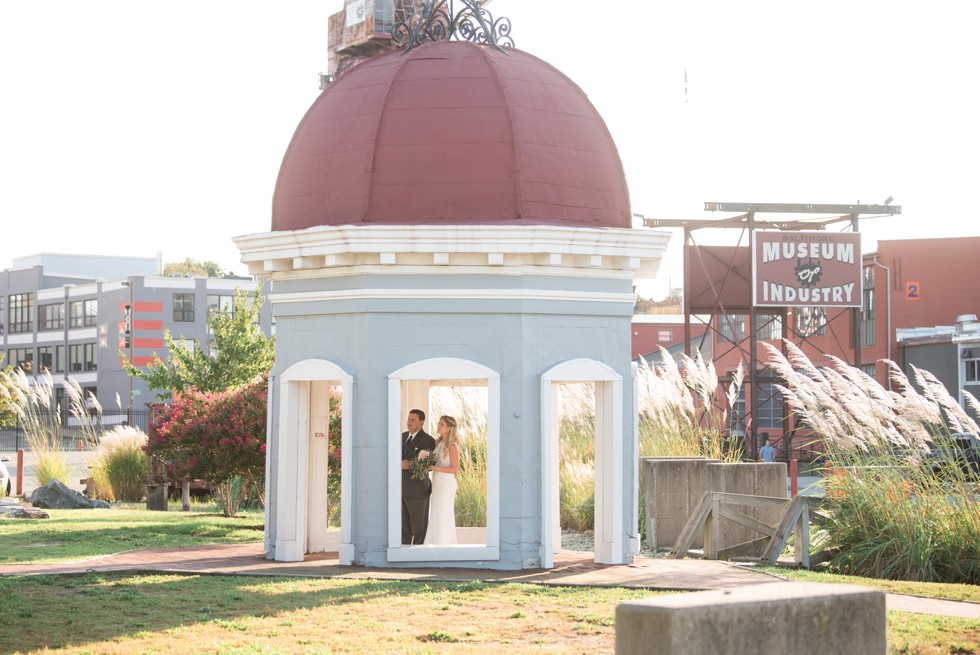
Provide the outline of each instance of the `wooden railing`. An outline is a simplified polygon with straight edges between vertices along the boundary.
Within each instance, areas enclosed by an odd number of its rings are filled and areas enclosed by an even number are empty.
[[[704,546],[701,556],[705,559],[729,559],[736,557],[753,560],[765,565],[774,566],[780,563],[778,559],[792,536],[794,540],[794,565],[807,569],[830,558],[826,552],[810,554],[810,525],[820,525],[826,520],[823,497],[798,495],[792,499],[724,493],[708,491],[704,495],[679,536],[670,554],[671,558],[679,559],[687,556],[698,533],[702,533]],[[720,547],[721,536],[720,523],[723,518],[762,535],[757,539],[724,548]],[[781,508],[778,524],[770,525],[734,509],[736,507],[761,508]]]

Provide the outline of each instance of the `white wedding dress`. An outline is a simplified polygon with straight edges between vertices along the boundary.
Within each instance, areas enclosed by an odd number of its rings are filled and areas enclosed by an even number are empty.
[[[457,484],[455,474],[432,471],[432,487],[430,500],[428,525],[425,538],[423,543],[427,545],[453,545],[457,544],[454,507]],[[434,453],[437,467],[450,467],[450,455],[447,449],[441,443],[436,446]]]

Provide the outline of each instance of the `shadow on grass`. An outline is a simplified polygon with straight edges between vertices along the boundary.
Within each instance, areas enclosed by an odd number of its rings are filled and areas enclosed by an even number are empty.
[[[99,522],[85,523],[79,518],[55,517],[30,523],[15,523],[9,518],[4,525],[4,534],[0,546],[0,563],[7,564],[64,562],[98,557],[139,548],[156,548],[259,541],[264,527],[261,516],[250,521],[235,519],[214,520],[208,516],[191,519],[185,515],[179,519],[163,520],[135,520],[126,524]]]
[[[0,578],[0,652],[42,651],[47,649],[95,647],[98,643],[143,638],[162,639],[171,644],[172,637],[164,631],[203,624],[213,624],[220,627],[248,625],[258,619],[305,610],[328,609],[336,615],[344,605],[361,605],[384,599],[384,613],[404,611],[411,615],[412,608],[422,607],[419,595],[476,592],[487,587],[479,582],[448,583],[429,585],[409,582],[213,576],[133,575],[114,573],[76,576],[25,576]],[[24,629],[28,624],[38,629]]]

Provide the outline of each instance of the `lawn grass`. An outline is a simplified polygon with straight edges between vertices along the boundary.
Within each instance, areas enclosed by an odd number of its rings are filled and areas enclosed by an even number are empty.
[[[100,575],[0,577],[0,653],[209,653],[224,654],[279,653],[612,653],[615,645],[615,608],[619,603],[655,595],[651,591],[616,588],[553,587],[521,584],[407,582],[338,579],[254,578],[239,576],[134,575],[121,573]],[[923,655],[980,654],[980,621],[888,612],[889,653]]]
[[[564,588],[517,584],[435,583],[329,579],[265,579],[231,576],[115,575],[51,576],[0,578],[0,653],[40,653],[47,649],[70,653],[376,653],[592,653],[613,651],[615,639],[614,614],[618,603],[652,595],[648,590]],[[24,629],[25,625],[44,626],[36,630]]]
[[[885,580],[826,572],[770,567],[762,567],[761,570],[792,580],[814,582],[857,585],[879,589],[888,593],[903,594],[933,598],[980,603],[980,586],[964,584],[916,582]]]
[[[0,564],[66,562],[102,556],[133,549],[261,541],[263,537],[263,513],[241,513],[235,517],[224,517],[210,506],[192,506],[192,512],[151,512],[144,509],[115,507],[110,509],[72,510],[45,510],[51,518],[39,520],[4,519],[0,531]]]
[[[615,641],[614,612],[618,603],[654,595],[652,591],[620,588],[575,588],[512,584],[397,582],[366,580],[154,575],[122,573],[74,576],[17,576],[0,578],[0,652],[5,653],[278,653],[446,653],[450,652],[613,653]],[[51,511],[49,520],[4,519],[0,527],[0,570],[3,563],[72,561],[140,547],[165,547],[261,540],[262,514],[226,518],[204,505],[193,512],[151,512],[141,509]],[[911,655],[980,655],[980,621],[896,612],[888,612],[889,653]],[[776,574],[792,579],[871,586],[891,592],[960,600],[980,600],[980,588],[962,585],[884,581],[827,573],[773,569]]]

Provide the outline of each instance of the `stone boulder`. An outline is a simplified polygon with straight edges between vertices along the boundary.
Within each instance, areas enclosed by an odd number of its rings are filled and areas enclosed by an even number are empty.
[[[50,518],[48,514],[38,509],[16,505],[4,506],[0,507],[0,518],[24,518],[45,519]]]
[[[76,491],[69,488],[55,478],[45,486],[35,489],[30,498],[31,505],[38,508],[49,509],[76,509],[109,508],[109,504],[101,500],[93,500]]]

